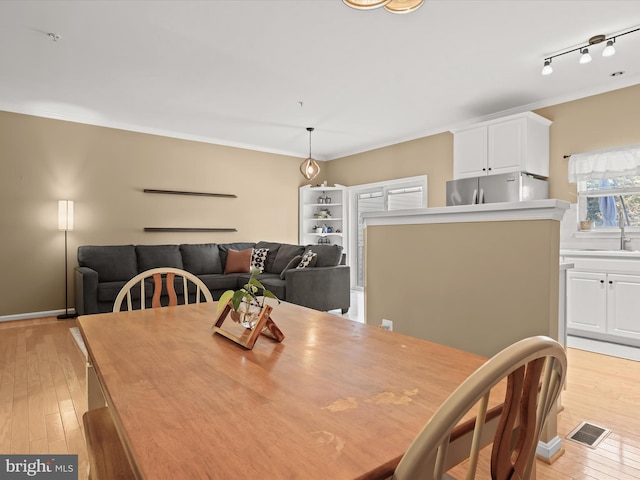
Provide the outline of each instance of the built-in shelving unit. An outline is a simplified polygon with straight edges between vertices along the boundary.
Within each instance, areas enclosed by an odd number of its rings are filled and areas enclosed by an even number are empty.
[[[334,244],[341,245],[346,253],[348,244],[347,239],[347,190],[345,186],[338,185],[332,186],[319,186],[315,187],[308,185],[300,188],[299,199],[299,243],[304,245],[311,244]]]

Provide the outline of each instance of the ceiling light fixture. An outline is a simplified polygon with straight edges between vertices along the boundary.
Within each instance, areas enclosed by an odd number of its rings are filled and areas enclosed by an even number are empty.
[[[615,49],[613,45],[615,42],[614,38],[613,40],[608,40],[605,48],[602,53],[602,56],[605,57],[613,56],[615,53]]]
[[[553,71],[551,64],[552,59],[577,51],[581,54],[579,62],[581,64],[585,64],[591,62],[592,58],[589,52],[589,48],[600,43],[606,42],[606,46],[601,55],[605,57],[613,56],[616,52],[613,45],[616,41],[616,38],[635,32],[640,31],[640,27],[635,27],[631,29],[614,35],[608,36],[601,34],[593,36],[588,40],[587,44],[583,45],[545,57],[544,64],[541,74],[544,75],[550,75]]]
[[[592,59],[591,55],[589,54],[589,50],[588,48],[584,48],[581,52],[581,56],[578,63],[583,64],[589,63],[593,60]]]
[[[308,127],[306,128],[309,133],[309,157],[305,160],[304,160],[300,166],[300,170],[302,174],[307,180],[311,180],[315,178],[320,172],[320,168],[317,162],[312,158],[311,151],[311,134],[314,130],[314,127]]]
[[[409,13],[416,10],[423,4],[425,0],[343,0],[343,3],[355,9],[362,10],[370,10],[382,7],[389,12],[399,14]]]

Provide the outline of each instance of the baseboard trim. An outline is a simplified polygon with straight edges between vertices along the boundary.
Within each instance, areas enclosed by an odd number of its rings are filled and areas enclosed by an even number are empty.
[[[54,316],[60,315],[65,313],[64,308],[59,310],[52,310],[48,311],[34,312],[19,314],[0,316],[0,322],[14,321],[18,320],[22,320]],[[69,313],[75,313],[75,309],[69,309]]]

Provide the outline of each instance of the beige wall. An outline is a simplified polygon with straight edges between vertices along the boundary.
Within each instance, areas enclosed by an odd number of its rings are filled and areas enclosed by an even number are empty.
[[[76,229],[69,237],[69,249],[74,259],[76,246],[83,244],[214,242],[267,239],[297,242],[297,210],[298,188],[302,183],[298,169],[301,159],[214,145],[0,112],[0,185],[2,237],[0,263],[7,274],[0,281],[0,316],[62,308],[64,300],[62,270],[63,234],[56,230],[56,200],[66,198],[76,200]],[[552,120],[550,152],[550,197],[575,202],[575,186],[568,184],[564,154],[623,144],[640,143],[640,85],[539,110],[539,114]],[[355,185],[424,174],[428,175],[428,203],[433,207],[444,205],[446,181],[452,178],[453,136],[447,132],[322,163],[322,176],[314,181]],[[237,234],[144,234],[143,226],[218,226],[239,228]],[[141,193],[142,188],[235,192],[240,198],[233,200],[159,196]]]
[[[525,337],[543,334],[558,339],[559,221],[534,220],[413,225],[373,226],[366,229],[366,307],[367,323],[378,326],[382,319],[393,320],[394,331],[490,357],[510,344]]]
[[[612,146],[640,143],[640,84],[611,92],[536,110],[538,114],[553,121],[550,130],[550,197],[576,203],[576,187],[567,181],[568,159],[562,159],[563,155],[587,151]],[[349,186],[423,174],[428,174],[428,203],[430,207],[445,206],[445,181],[453,179],[453,137],[449,132],[427,137],[342,158],[336,161],[327,162],[327,178],[330,183],[337,183]]]
[[[75,230],[69,234],[70,264],[75,262],[77,245],[86,244],[126,244],[191,243],[271,240],[298,243],[298,187],[304,183],[298,169],[301,159],[227,147],[15,114],[0,111],[0,155],[2,170],[0,181],[2,238],[0,256],[3,273],[0,277],[0,316],[64,308],[64,234],[57,230],[57,199],[75,200]],[[237,228],[238,233],[144,233],[143,227],[230,227]],[[238,195],[238,199],[226,199],[147,194],[142,192],[143,188],[229,193]],[[74,277],[70,274],[70,289]]]
[[[576,184],[569,184],[567,179],[568,159],[563,159],[564,155],[589,151],[608,147],[640,143],[640,85],[634,86],[542,109],[535,112],[553,121],[550,131],[550,197],[564,200],[576,203]]]
[[[453,138],[450,132],[426,137],[342,158],[338,160],[326,162],[327,179],[330,184],[338,183],[343,185],[350,186],[420,175],[428,175],[428,207],[444,206],[446,193],[446,180],[452,179],[453,171],[452,159],[453,155]]]

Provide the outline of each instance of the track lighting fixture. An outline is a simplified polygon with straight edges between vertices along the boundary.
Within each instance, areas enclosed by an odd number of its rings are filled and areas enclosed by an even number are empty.
[[[320,168],[317,162],[312,158],[311,151],[311,134],[314,130],[314,127],[308,127],[306,128],[309,133],[309,157],[305,160],[304,160],[300,166],[300,170],[302,174],[307,180],[311,180],[315,178],[320,172]]]
[[[640,27],[636,27],[629,30],[613,35],[608,36],[601,34],[593,36],[588,40],[587,44],[566,50],[556,54],[551,55],[545,58],[543,68],[541,72],[542,75],[549,75],[553,72],[553,68],[551,66],[552,59],[577,51],[580,53],[579,64],[585,64],[592,61],[592,57],[589,51],[590,47],[606,42],[605,47],[602,52],[602,57],[609,57],[614,55],[616,51],[613,45],[616,41],[616,38],[635,32],[640,31]]]

